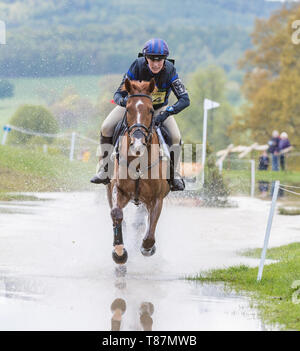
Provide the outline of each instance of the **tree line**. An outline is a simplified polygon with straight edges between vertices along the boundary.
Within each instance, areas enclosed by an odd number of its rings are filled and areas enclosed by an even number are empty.
[[[291,7],[285,7],[281,10],[276,12],[267,20],[257,20],[252,36],[253,49],[247,50],[239,64],[246,71],[242,88],[247,101],[242,107],[230,129],[232,137],[241,142],[243,138],[251,138],[257,142],[264,143],[270,138],[273,130],[285,131],[294,146],[300,146],[300,44],[293,41],[293,34],[294,30],[292,25],[295,21],[300,19],[300,5],[296,4]]]
[[[193,71],[200,65],[219,64],[228,72],[235,68],[235,61],[250,44],[249,33],[255,15],[265,16],[278,5],[261,0],[255,0],[249,3],[242,0],[195,1],[191,0],[179,1],[165,1],[153,0],[150,7],[146,1],[133,0],[129,2],[109,1],[79,0],[70,4],[68,0],[42,2],[26,1],[8,1],[1,5],[7,18],[3,18],[7,23],[7,44],[1,48],[0,63],[2,77],[11,77],[24,76],[28,77],[85,74],[104,74],[124,72],[129,64],[137,55],[146,40],[152,37],[164,37],[170,45],[171,54],[178,62],[178,69],[183,72]]]

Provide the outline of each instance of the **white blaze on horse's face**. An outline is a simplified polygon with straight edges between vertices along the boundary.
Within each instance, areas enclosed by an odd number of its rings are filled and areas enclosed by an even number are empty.
[[[141,105],[143,105],[143,102],[140,100],[138,100],[137,104],[136,102],[137,116],[137,123],[141,123],[141,119],[139,118],[141,118],[141,114],[138,107]]]
[[[143,156],[144,153],[146,149],[146,147],[145,143],[146,143],[144,135],[140,132],[135,133],[135,132],[130,135],[132,135],[131,140],[129,151],[129,155],[132,156]],[[137,119],[136,123],[141,123],[141,113],[139,107],[140,106],[144,105],[144,104],[141,99],[139,99],[136,104],[135,106],[137,110]]]

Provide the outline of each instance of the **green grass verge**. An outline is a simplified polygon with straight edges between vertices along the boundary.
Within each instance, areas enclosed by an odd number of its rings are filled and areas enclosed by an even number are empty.
[[[93,188],[89,181],[90,177],[95,173],[95,160],[85,163],[75,160],[71,163],[66,156],[58,155],[51,155],[42,153],[42,152],[14,147],[5,146],[0,146],[0,193],[4,193],[11,192],[25,192],[50,191],[92,190]]]
[[[223,174],[225,182],[230,188],[232,195],[237,194],[245,194],[249,195],[250,191],[251,183],[251,174],[250,170],[223,170]],[[300,171],[280,171],[276,172],[272,171],[255,171],[256,188],[256,192],[258,195],[258,181],[265,181],[270,183],[269,188],[271,187],[271,181],[279,180],[281,184],[300,186]],[[292,195],[288,194],[289,197],[296,197],[296,195]]]
[[[245,265],[235,266],[223,269],[212,270],[189,279],[205,282],[224,282],[226,287],[234,290],[238,292],[245,292],[251,297],[254,304],[258,309],[262,318],[267,324],[280,326],[282,330],[296,330],[300,331],[300,243],[294,243],[292,244],[269,249],[267,253],[267,258],[280,261],[265,266],[262,280],[257,282],[257,278],[258,268],[251,268]],[[260,257],[261,249],[244,251],[243,254],[249,257]],[[293,288],[292,285],[295,281],[299,281],[299,288]],[[294,302],[299,300],[299,304]]]
[[[272,171],[256,171],[255,176],[256,180],[259,181],[267,181],[272,182],[270,181],[280,180],[280,182],[284,184],[287,183],[295,184],[299,184],[300,180],[300,171],[276,171],[278,172]],[[224,173],[225,177],[231,178],[232,177],[240,178],[244,178],[251,179],[251,174],[249,169],[249,171],[245,170],[234,170],[230,171],[226,170]]]
[[[280,215],[288,215],[292,216],[296,215],[300,215],[300,208],[291,208],[283,207],[279,207],[278,211]]]

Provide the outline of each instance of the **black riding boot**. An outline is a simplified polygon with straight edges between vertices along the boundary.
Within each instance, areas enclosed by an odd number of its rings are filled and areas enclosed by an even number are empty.
[[[111,160],[111,156],[113,149],[112,137],[106,137],[101,134],[100,139],[100,143],[101,145],[106,144],[112,145],[109,151],[106,150],[104,153],[101,149],[102,153],[104,154],[99,157],[99,162],[100,162],[105,158],[106,158],[105,163],[103,162],[98,171],[98,172],[90,181],[95,184],[109,184],[111,179],[113,175],[113,161]]]
[[[172,191],[183,191],[185,188],[185,184],[180,174],[177,170],[179,165],[181,152],[181,145],[172,145],[172,150],[174,150],[170,152],[171,156],[170,165],[170,176],[169,183],[171,192]]]

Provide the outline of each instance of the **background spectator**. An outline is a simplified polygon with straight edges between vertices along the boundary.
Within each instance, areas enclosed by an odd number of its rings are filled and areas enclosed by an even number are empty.
[[[285,159],[286,153],[290,151],[292,148],[292,147],[288,138],[288,134],[286,132],[282,132],[280,135],[279,147],[280,161],[280,166],[281,170],[285,170]]]
[[[278,157],[279,153],[279,140],[280,142],[279,132],[276,130],[275,129],[272,133],[272,138],[268,143],[269,147],[268,152],[271,153],[272,157],[272,171],[279,171]]]
[[[261,171],[265,171],[268,169],[269,163],[269,157],[267,153],[267,151],[264,151],[260,157],[259,160],[259,164],[258,169]],[[262,196],[262,197],[266,197],[268,192],[269,186],[269,182],[262,180],[260,181],[259,182],[259,190]]]
[[[261,170],[267,170],[269,165],[269,157],[266,151],[263,151],[263,152],[259,159],[259,164],[258,169]]]

